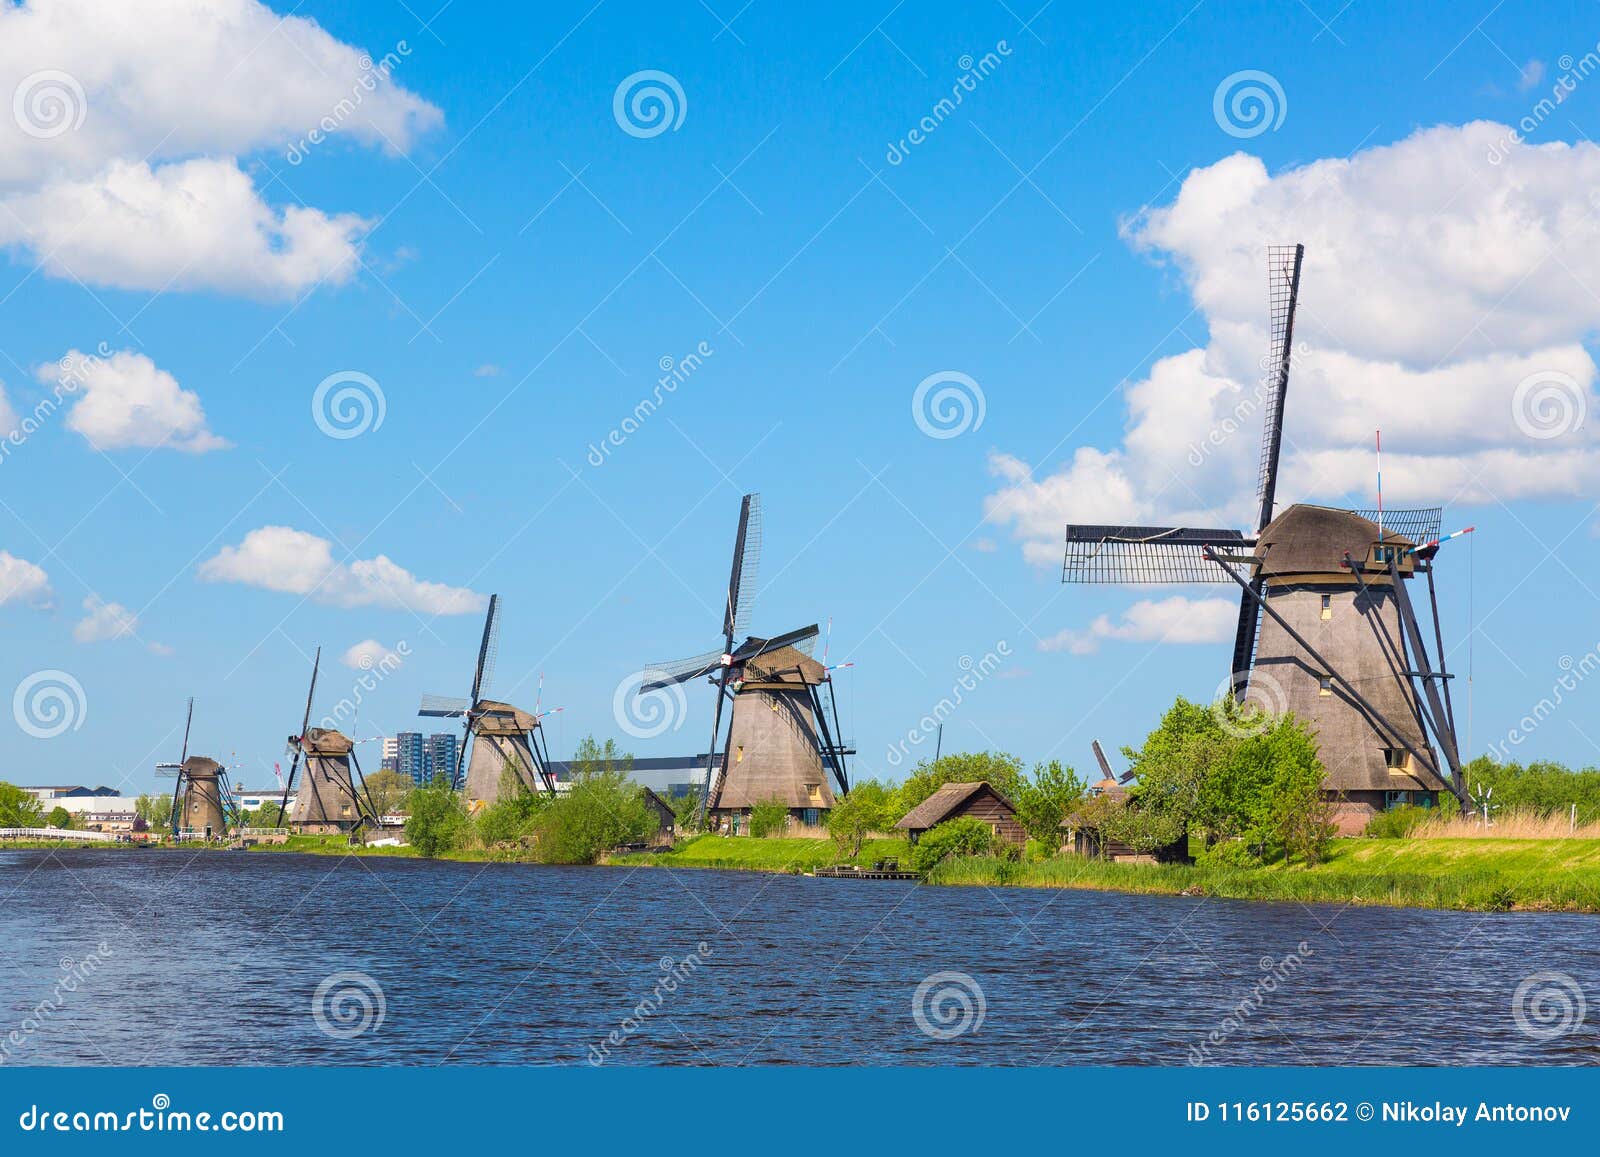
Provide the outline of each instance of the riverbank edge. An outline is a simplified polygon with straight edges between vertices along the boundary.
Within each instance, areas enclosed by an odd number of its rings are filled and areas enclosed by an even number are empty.
[[[1022,863],[985,857],[946,861],[921,882],[938,887],[1019,887],[1197,897],[1259,902],[1322,903],[1459,911],[1600,914],[1600,840],[1382,840],[1339,840],[1327,862],[1313,866],[1242,868],[1194,865],[1134,865],[1067,857]],[[703,837],[686,840],[671,851],[612,853],[601,858],[598,866],[760,872],[785,875],[810,875],[820,868],[851,861],[864,868],[883,858],[904,858],[907,847],[903,840],[870,840],[854,859],[841,859],[831,841]],[[296,837],[287,845],[256,845],[248,851],[319,855],[425,859],[410,847],[353,848],[336,837]],[[538,862],[511,849],[456,851],[438,858],[449,862],[533,864]],[[132,850],[129,845],[16,842],[0,846],[22,849]],[[189,848],[151,848],[156,851],[201,850]]]

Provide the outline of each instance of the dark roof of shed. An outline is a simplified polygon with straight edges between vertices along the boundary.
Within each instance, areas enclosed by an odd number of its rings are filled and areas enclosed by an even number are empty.
[[[964,804],[980,791],[987,791],[1013,813],[1016,809],[1005,797],[985,781],[962,783],[948,783],[941,786],[926,800],[913,809],[895,825],[897,829],[916,830],[926,830],[947,819],[951,813]]]
[[[1306,504],[1296,504],[1288,508],[1261,531],[1254,551],[1262,560],[1259,573],[1265,576],[1311,574],[1349,575],[1342,564],[1345,553],[1364,562],[1380,537],[1376,523],[1350,510]],[[1387,529],[1382,537],[1386,543],[1404,546],[1416,545],[1411,540]]]

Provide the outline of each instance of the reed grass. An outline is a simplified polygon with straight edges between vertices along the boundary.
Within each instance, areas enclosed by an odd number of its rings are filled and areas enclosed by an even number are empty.
[[[1440,816],[1427,819],[1411,831],[1410,836],[1415,839],[1563,840],[1600,840],[1600,822],[1575,825],[1569,812],[1541,812],[1529,810],[1516,810],[1491,815],[1492,823],[1486,826],[1480,816],[1459,814],[1451,817]]]

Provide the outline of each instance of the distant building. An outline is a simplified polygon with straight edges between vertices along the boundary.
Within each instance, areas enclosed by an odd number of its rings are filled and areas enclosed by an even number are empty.
[[[395,770],[419,785],[428,782],[425,741],[424,736],[417,732],[400,732],[394,738],[396,749],[396,761]]]
[[[79,785],[49,785],[47,786],[22,786],[21,789],[40,801],[95,797],[119,797],[118,789],[104,786],[90,787]]]
[[[241,788],[233,789],[233,795],[239,806],[246,810],[254,811],[268,804],[276,806],[285,799],[283,786],[278,786],[255,790],[249,790]],[[292,790],[288,793],[287,806],[292,808],[297,795],[297,790]]]
[[[447,778],[454,778],[458,755],[458,738],[455,734],[446,732],[427,735],[424,744],[424,778],[421,782],[430,782],[437,776],[442,775]]]
[[[393,737],[382,738],[382,750],[380,762],[380,770],[391,771],[398,771],[399,758],[398,753],[398,740]]]
[[[921,804],[912,810],[894,826],[907,833],[911,842],[915,844],[922,834],[943,822],[957,818],[972,817],[988,825],[995,839],[1021,847],[1026,843],[1026,832],[1017,819],[1014,805],[985,781],[944,784]]]

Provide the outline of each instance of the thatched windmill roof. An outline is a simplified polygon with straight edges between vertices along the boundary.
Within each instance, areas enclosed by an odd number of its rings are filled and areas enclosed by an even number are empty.
[[[1380,535],[1376,523],[1350,510],[1306,504],[1297,504],[1290,507],[1266,526],[1258,537],[1254,553],[1262,559],[1259,574],[1268,578],[1323,575],[1353,581],[1348,569],[1342,565],[1346,553],[1358,561],[1366,561]],[[1411,539],[1387,529],[1383,537],[1386,544],[1403,548],[1415,546]],[[1371,576],[1369,583],[1381,576]]]

